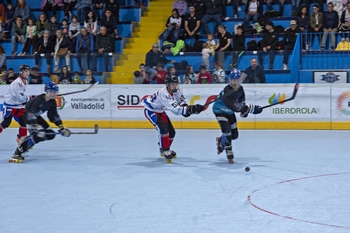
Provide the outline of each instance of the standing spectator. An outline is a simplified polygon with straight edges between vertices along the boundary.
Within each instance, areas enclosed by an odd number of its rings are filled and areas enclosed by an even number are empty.
[[[96,83],[96,81],[94,77],[92,75],[92,71],[89,69],[86,70],[86,75],[84,80],[84,84],[92,84]]]
[[[108,72],[109,62],[109,53],[113,52],[113,42],[111,37],[108,33],[107,35],[107,31],[106,27],[102,26],[100,28],[100,32],[96,37],[96,43],[95,48],[97,51],[97,53],[94,53],[93,56],[93,71],[97,71],[96,64],[97,66],[97,57],[102,54],[104,58],[105,71]]]
[[[195,74],[195,73],[192,66],[191,65],[187,65],[189,66],[186,66],[185,73],[183,77],[183,83],[186,84],[196,84],[197,82],[197,74]]]
[[[96,19],[100,18],[99,11],[100,9],[103,13],[103,11],[105,0],[92,0],[91,10],[93,11],[96,18]]]
[[[32,67],[31,70],[31,72],[29,84],[41,84],[43,83],[42,76],[43,75],[40,75],[36,72],[39,70],[35,67]]]
[[[51,36],[55,37],[57,29],[58,30],[60,30],[60,25],[56,20],[56,16],[54,15],[52,15],[50,19],[49,26],[48,24],[49,29],[48,29],[50,32],[50,36]]]
[[[232,1],[233,8],[234,18],[238,18],[238,11],[241,11],[241,7],[240,9],[239,4],[240,1],[238,0],[234,0],[230,1],[232,0],[227,0],[227,4],[230,4]]]
[[[216,61],[217,62],[214,62],[213,76],[214,82],[215,83],[217,84],[226,83],[226,74],[224,69],[222,69],[222,67],[220,63]]]
[[[24,46],[26,31],[26,23],[21,20],[23,19],[19,16],[18,16],[13,24],[12,28],[13,30],[13,35],[11,40],[12,50],[12,56],[15,56],[16,54],[16,42],[21,42]]]
[[[205,66],[201,65],[200,68],[200,73],[198,75],[198,82],[196,83],[201,84],[212,84],[212,78],[211,74],[207,71]]]
[[[162,38],[163,42],[166,41],[172,41],[175,45],[178,39],[179,41],[180,36],[182,32],[182,18],[179,14],[178,9],[177,10],[176,8],[172,10],[172,14],[167,20],[166,25],[167,29],[162,33]]]
[[[36,25],[34,25],[34,19],[30,18],[28,18],[27,23],[28,21],[28,25],[26,27],[26,34],[25,43],[21,53],[20,52],[19,56],[23,56],[27,54],[31,46],[36,43]]]
[[[204,0],[192,0],[191,3],[195,8],[195,11],[196,13],[200,19],[204,16],[205,12],[205,5]]]
[[[52,37],[49,36],[49,31],[47,30],[45,30],[42,37],[39,38],[36,43],[34,47],[34,51],[35,65],[38,70],[39,66],[39,58],[43,55],[45,58],[47,62],[47,72],[51,72],[51,63],[52,57],[54,53],[54,49],[55,41]]]
[[[14,70],[13,68],[9,68],[8,71],[8,75],[6,79],[6,84],[10,84],[15,80],[17,79],[17,76],[15,75]]]
[[[62,0],[43,0],[41,6],[41,8],[46,16],[46,18],[49,18],[49,11],[52,11],[52,16],[57,16],[57,11],[59,8],[63,6]]]
[[[72,21],[69,26],[69,30],[68,35],[70,39],[71,40],[73,45],[74,45],[76,44],[76,38],[80,33],[80,23],[78,22],[78,18],[76,16],[72,16]],[[76,52],[75,51],[75,47],[73,46],[73,50],[72,53]]]
[[[283,64],[283,70],[287,70],[288,68],[287,63],[288,65],[288,60],[289,56],[294,49],[295,44],[296,42],[297,36],[300,32],[300,30],[297,26],[297,24],[295,20],[291,20],[290,23],[290,28],[289,28],[285,30],[282,42],[282,50],[279,51],[282,53],[284,53]]]
[[[346,37],[349,41],[350,25],[350,2],[348,2],[346,6],[347,7],[343,12],[341,18],[340,30],[342,31],[342,37],[344,41]]]
[[[77,56],[77,60],[79,67],[81,73],[83,70],[81,59],[83,56],[85,61],[86,69],[90,69],[90,64],[91,60],[90,59],[95,47],[94,38],[92,34],[88,32],[86,28],[84,26],[81,30],[81,32],[77,37],[75,49]]]
[[[259,52],[258,50],[258,56],[259,62],[263,69],[264,69],[263,62],[263,54],[268,52],[270,57],[270,64],[269,69],[273,69],[273,67],[275,56],[275,50],[277,49],[278,39],[279,33],[274,30],[273,26],[274,26],[272,22],[270,21],[268,22],[267,22],[265,27],[266,31],[264,31],[263,36],[263,38],[261,42],[261,48]]]
[[[119,16],[120,6],[118,2],[116,1],[118,0],[107,0],[105,4],[105,10],[106,8],[105,12],[106,12],[108,8],[112,14],[115,18],[116,20],[116,24],[119,23]]]
[[[184,16],[186,14],[187,10],[187,3],[183,0],[175,0],[175,2],[173,4],[173,9],[177,9],[180,16]]]
[[[150,78],[153,78],[156,73],[156,70],[158,63],[162,63],[165,64],[171,62],[171,63],[175,63],[175,61],[173,60],[168,60],[163,53],[159,51],[159,46],[156,42],[152,45],[152,49],[146,54],[146,71],[150,74]]]
[[[94,35],[95,37],[96,35],[98,26],[97,25],[97,19],[95,13],[93,11],[89,11],[85,18],[84,23],[84,27],[87,28],[88,32]]]
[[[200,25],[200,20],[201,20],[195,11],[195,7],[192,5],[190,5],[189,10],[189,14],[186,14],[184,20],[184,26],[186,33],[187,37],[191,37],[194,36],[196,41],[199,39]]]
[[[64,37],[62,31],[60,30],[59,29],[56,33],[56,42],[54,48],[54,57],[55,67],[54,72],[59,72],[59,63],[60,57],[64,56],[65,58],[67,69],[69,72],[70,70],[70,54],[74,46],[71,41],[68,37]]]
[[[39,38],[43,35],[44,31],[49,29],[48,22],[45,14],[40,14],[39,17],[38,22],[37,20],[36,25],[37,37]]]
[[[338,13],[333,10],[333,5],[331,2],[327,4],[327,8],[328,8],[326,12],[324,12],[322,20],[323,27],[323,33],[321,45],[321,50],[324,50],[326,41],[328,37],[328,34],[330,34],[331,38],[331,45],[330,49],[333,50],[335,49],[335,34],[337,31],[339,20]]]
[[[71,84],[72,82],[72,78],[70,73],[68,69],[67,70],[67,66],[63,66],[61,70],[59,84]]]
[[[26,4],[25,0],[17,0],[17,4],[15,9],[14,18],[15,19],[19,16],[21,17],[23,21],[26,21],[30,16],[30,9],[28,5]]]
[[[237,28],[237,32],[233,37],[234,46],[233,51],[234,49],[232,56],[232,61],[233,67],[237,67],[238,58],[239,58],[238,56],[241,52],[246,50],[245,45],[246,36],[243,33],[243,28],[242,26],[238,26]]]
[[[284,10],[284,6],[285,0],[265,0],[266,4],[267,2],[268,10],[270,11],[274,11],[273,6],[271,6],[277,2],[279,5],[279,10],[280,16],[283,16]]]
[[[245,11],[246,14],[245,17],[243,25],[243,30],[246,31],[250,31],[250,27],[249,25],[250,21],[252,21],[254,25],[254,23],[258,22],[258,18],[261,17],[263,10],[263,5],[261,1],[262,0],[248,0],[246,4]]]
[[[243,83],[265,83],[265,75],[264,71],[262,67],[258,65],[258,62],[256,58],[252,58],[250,62],[250,66],[246,68],[244,72],[243,72],[246,76],[246,77],[243,81]]]
[[[63,5],[64,3],[64,15],[65,19],[68,19],[68,15],[71,19],[73,15],[72,16],[72,11],[75,6],[77,2],[77,0],[64,0]]]
[[[61,25],[60,29],[65,37],[68,37],[69,32],[69,28],[68,21],[67,19],[63,19],[61,23]]]
[[[102,18],[101,22],[101,26],[105,26],[107,30],[107,32],[114,40],[114,38],[118,38],[119,36],[117,28],[117,21],[115,16],[114,16],[109,8],[107,8],[103,17]]]
[[[218,60],[220,64],[224,64],[225,57],[225,53],[228,52],[232,51],[231,43],[232,37],[232,35],[228,32],[226,31],[226,27],[222,25],[219,25],[218,28],[219,33],[218,36],[218,42],[216,46],[215,45],[215,49],[217,56],[217,62]],[[223,66],[224,68],[224,65]]]
[[[214,50],[210,49],[208,43],[203,43],[202,48],[202,53],[201,51],[202,56],[202,60],[201,65],[206,67],[207,70],[210,70],[210,60],[209,58],[211,54],[213,51]]]
[[[90,9],[91,5],[91,0],[77,0],[77,2],[75,6],[77,10],[77,15],[80,23],[83,23],[86,15]]]
[[[157,66],[157,70],[156,75],[151,79],[155,80],[156,84],[164,84],[165,82],[165,81],[167,74],[166,70],[164,68],[164,64],[162,63],[158,63]],[[146,73],[147,75],[145,67],[143,67],[142,72]]]
[[[296,26],[297,24],[300,31],[300,33],[307,33],[309,32],[310,24],[310,19],[309,15],[308,10],[305,6],[300,7],[300,8],[296,18]],[[306,40],[307,35],[303,35],[301,38],[302,43],[302,47],[305,51],[306,45],[308,42],[307,38]]]
[[[323,13],[319,11],[319,6],[315,4],[312,8],[313,10],[313,12],[311,16],[310,17],[310,30],[312,33],[310,42],[313,43],[315,36],[316,35],[320,43],[320,39],[319,35],[323,30],[323,23],[322,25],[323,17]]]
[[[7,68],[6,56],[6,53],[2,45],[0,43],[0,69],[6,68],[5,69]]]
[[[212,21],[215,21],[215,27],[214,31],[216,30],[221,23],[221,15],[220,11],[221,7],[221,0],[205,0],[205,13],[202,19],[201,18],[201,23],[206,34],[207,34],[211,33],[208,26],[208,23]],[[217,34],[217,32],[213,32],[213,34]]]
[[[83,80],[81,80],[79,73],[80,72],[75,71],[74,74],[73,81],[72,79],[72,84],[83,84],[84,83]]]

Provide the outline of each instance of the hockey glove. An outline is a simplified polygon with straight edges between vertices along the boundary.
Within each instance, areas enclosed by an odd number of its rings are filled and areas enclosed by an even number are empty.
[[[247,106],[249,105],[246,105],[244,110],[245,111],[241,112],[240,116],[244,118],[245,118],[250,114],[248,113],[256,114],[260,114],[263,110],[260,106],[256,105],[249,104],[251,105]]]
[[[62,125],[58,126],[60,127],[59,132],[63,135],[61,136],[68,137],[72,134],[71,133],[70,130],[65,127]]]
[[[195,114],[199,114],[205,107],[203,105],[197,104],[195,105],[189,105],[188,107],[188,111],[190,115]]]

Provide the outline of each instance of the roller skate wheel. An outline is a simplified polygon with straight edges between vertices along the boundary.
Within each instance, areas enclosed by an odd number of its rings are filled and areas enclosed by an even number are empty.
[[[165,159],[166,163],[171,164],[173,163],[172,159],[166,159],[166,161]]]
[[[228,163],[230,164],[234,164],[234,163],[233,159],[228,159]]]

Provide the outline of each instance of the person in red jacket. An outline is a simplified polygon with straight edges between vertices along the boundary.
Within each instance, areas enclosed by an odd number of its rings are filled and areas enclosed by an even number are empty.
[[[200,66],[200,73],[198,75],[198,84],[212,84],[212,77],[210,73],[210,72],[207,71],[205,66],[201,65],[203,66]]]
[[[164,63],[158,63],[157,66],[157,70],[155,76],[154,75],[153,80],[157,80],[154,82],[157,84],[165,84],[165,81],[167,74],[166,70],[164,68]]]

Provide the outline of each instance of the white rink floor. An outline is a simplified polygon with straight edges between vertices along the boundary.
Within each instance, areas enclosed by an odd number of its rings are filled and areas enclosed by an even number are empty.
[[[235,156],[235,165],[228,164],[224,155],[216,156],[215,137],[220,135],[219,130],[178,130],[172,149],[178,153],[178,157],[173,164],[166,164],[158,154],[156,130],[108,130],[100,129],[99,135],[72,135],[69,139],[59,136],[52,140],[37,145],[28,154],[23,164],[13,164],[6,162],[16,148],[15,137],[17,129],[7,129],[0,136],[0,233],[105,233],[109,232],[126,233],[225,233],[233,232],[266,233],[309,233],[337,233],[350,232],[350,182],[349,131],[240,131],[240,136],[233,144]],[[248,166],[252,169],[249,173],[243,169]]]

